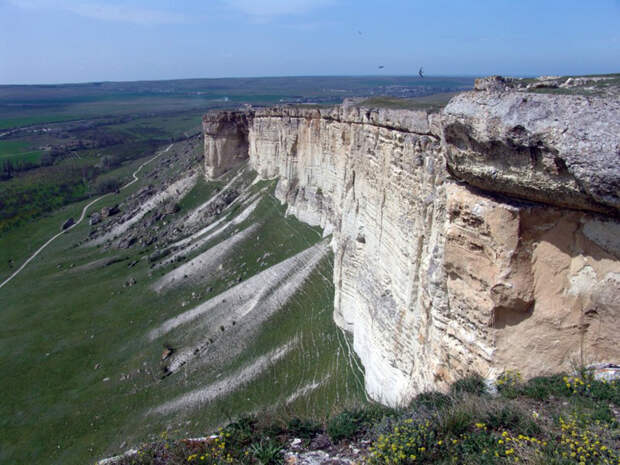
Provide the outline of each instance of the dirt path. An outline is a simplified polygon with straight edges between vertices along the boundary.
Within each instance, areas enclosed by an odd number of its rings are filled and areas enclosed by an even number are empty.
[[[108,193],[97,198],[88,203],[82,210],[80,218],[71,226],[53,236],[30,256],[16,271],[0,284],[0,289],[4,286],[20,273],[31,261],[53,241],[64,233],[69,231],[81,223],[85,217],[87,210],[95,203],[109,195],[111,195]],[[137,175],[142,169],[146,165],[164,153],[168,152],[174,144],[172,144],[164,150],[160,152],[139,166],[132,175],[134,179],[119,189],[123,190],[130,186],[139,180]]]

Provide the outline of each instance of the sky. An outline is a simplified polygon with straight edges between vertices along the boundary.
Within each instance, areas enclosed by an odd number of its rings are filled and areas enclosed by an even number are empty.
[[[333,75],[411,75],[423,66],[428,76],[539,75],[587,74],[620,72],[620,0],[383,0],[0,0],[0,84],[19,84],[262,76]]]

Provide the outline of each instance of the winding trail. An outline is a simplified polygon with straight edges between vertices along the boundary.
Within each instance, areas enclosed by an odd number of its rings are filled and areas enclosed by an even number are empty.
[[[87,210],[95,203],[109,195],[109,193],[101,196],[93,200],[83,207],[80,218],[75,223],[66,229],[61,231],[52,237],[46,242],[29,257],[16,271],[0,284],[0,289],[9,282],[23,270],[33,259],[53,241],[64,233],[69,231],[81,223],[85,217]],[[120,190],[126,189],[139,180],[138,175],[142,168],[163,154],[169,151],[174,144],[170,144],[165,150],[159,152],[154,156],[142,164],[134,171],[132,175],[134,179],[119,189]]]

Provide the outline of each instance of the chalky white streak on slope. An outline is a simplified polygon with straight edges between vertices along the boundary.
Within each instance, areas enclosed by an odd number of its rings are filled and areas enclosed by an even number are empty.
[[[279,264],[265,271],[256,277],[243,283],[211,300],[209,304],[201,306],[203,318],[192,325],[192,329],[198,330],[201,339],[192,346],[186,347],[174,355],[168,366],[169,372],[174,372],[192,360],[199,364],[217,363],[237,357],[244,350],[247,341],[253,340],[261,325],[280,309],[299,291],[305,280],[329,251],[328,243],[323,243],[313,247],[287,260],[285,264]],[[228,328],[225,333],[220,332],[219,327]],[[190,316],[196,316],[197,311]]]
[[[171,244],[167,249],[174,249],[183,246],[196,240],[216,227],[226,220],[225,212],[240,202],[243,204],[249,203],[255,199],[267,189],[263,189],[248,198],[248,194],[243,194],[238,197],[222,211],[222,217],[216,221],[206,226],[200,230],[185,238],[179,240]],[[192,211],[188,217],[194,214]],[[183,223],[188,224],[188,220]]]
[[[156,194],[138,207],[138,208],[128,220],[120,224],[116,225],[107,233],[91,241],[91,245],[101,244],[108,240],[114,239],[127,231],[132,226],[142,219],[147,213],[155,208],[162,203],[172,199],[177,200],[181,198],[194,187],[198,179],[198,174],[194,174],[175,182],[162,191]]]
[[[305,385],[298,389],[289,396],[288,396],[286,400],[286,404],[290,404],[300,397],[302,397],[308,394],[316,389],[326,382],[330,378],[327,376],[322,379],[318,381],[313,381]]]
[[[298,340],[294,340],[264,355],[259,357],[251,364],[237,371],[231,375],[223,379],[210,384],[202,388],[192,391],[173,400],[165,403],[154,409],[150,413],[166,414],[179,409],[190,407],[209,402],[223,395],[227,395],[256,378],[270,366],[285,356],[298,342]]]
[[[247,315],[260,304],[265,307],[276,309],[282,305],[296,292],[324,256],[330,251],[329,240],[324,240],[319,243],[271,267],[230,289],[201,304],[194,308],[164,322],[160,327],[153,330],[147,336],[152,340],[171,331],[204,315],[209,314],[211,321],[222,319],[238,319]]]
[[[189,216],[186,221],[189,225],[196,223],[200,221],[200,217],[204,209],[205,209],[225,192],[228,188],[234,184],[237,179],[244,173],[242,169],[238,174],[233,177],[220,191],[204,203],[195,209]]]
[[[239,224],[249,217],[259,203],[260,199],[255,201],[240,214],[219,228],[204,237],[198,239],[194,242],[171,255],[164,263],[172,263],[177,257],[186,255],[208,243],[212,239],[219,235],[232,225],[237,225]],[[222,220],[218,220],[217,224]]]
[[[158,280],[152,287],[155,291],[159,292],[180,282],[187,276],[189,277],[197,275],[211,275],[216,271],[216,267],[233,251],[234,247],[247,238],[258,229],[259,224],[254,224],[236,234],[199,255],[188,262],[171,271]]]

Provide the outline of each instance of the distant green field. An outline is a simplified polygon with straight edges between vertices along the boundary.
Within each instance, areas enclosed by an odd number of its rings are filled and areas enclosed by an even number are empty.
[[[18,127],[47,123],[67,121],[77,119],[77,117],[73,115],[64,115],[60,114],[58,115],[44,115],[38,116],[16,117],[13,118],[9,117],[4,118],[0,117],[0,129],[8,129]]]
[[[0,161],[4,160],[8,160],[12,162],[25,162],[38,163],[42,153],[40,150],[32,150],[32,147],[26,141],[19,141],[8,140],[4,141],[0,141]]]
[[[195,111],[177,115],[160,116],[141,118],[121,124],[108,126],[107,130],[121,131],[133,138],[140,139],[178,137],[188,132],[193,130],[197,132],[200,127],[203,111]]]

